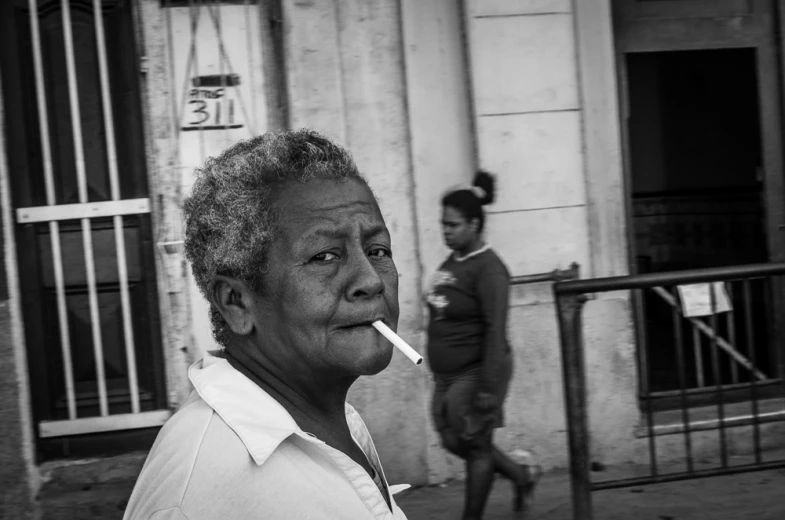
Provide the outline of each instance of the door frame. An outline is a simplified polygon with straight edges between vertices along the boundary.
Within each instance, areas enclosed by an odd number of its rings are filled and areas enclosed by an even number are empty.
[[[764,173],[763,200],[767,249],[769,261],[785,261],[785,154],[783,138],[785,134],[785,58],[780,51],[785,44],[785,36],[778,29],[785,27],[785,14],[776,0],[694,0],[688,3],[665,0],[641,7],[638,0],[611,0],[614,32],[614,50],[619,88],[621,138],[628,249],[628,261],[631,274],[637,274],[637,257],[632,202],[631,154],[629,130],[629,87],[625,55],[633,53],[744,48],[755,48],[761,131],[761,151]],[[776,376],[782,380],[785,390],[785,344],[778,338],[785,338],[785,324],[774,318],[778,310],[785,309],[785,280],[773,280],[773,298],[771,314],[768,320],[771,331],[773,355],[777,356]],[[673,19],[665,16],[662,9],[677,9],[683,15],[679,18],[695,24],[691,32],[672,31],[677,37],[666,41],[656,39],[657,30],[650,30],[637,41],[624,41],[627,31],[631,25],[658,24],[672,23]],[[634,322],[639,353],[639,394],[643,396],[649,393],[645,365],[640,352],[647,352],[645,321],[637,317]],[[768,8],[766,14],[755,16],[758,23],[737,38],[730,38],[739,27],[744,27],[744,6],[750,6],[749,1]],[[642,316],[644,309],[641,291],[633,291],[632,298],[636,316]],[[721,9],[718,16],[706,16],[705,8],[718,5]],[[714,37],[700,40],[701,32]]]

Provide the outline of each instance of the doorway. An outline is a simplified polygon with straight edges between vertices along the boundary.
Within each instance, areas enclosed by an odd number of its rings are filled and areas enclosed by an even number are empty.
[[[781,261],[785,258],[782,227],[785,198],[783,190],[782,83],[778,58],[778,14],[770,0],[709,0],[674,2],[639,0],[614,0],[613,16],[624,120],[623,124],[631,272],[653,273]],[[636,322],[641,360],[641,398],[673,395],[679,387],[676,337],[684,337],[691,355],[686,357],[686,385],[692,397],[748,383],[751,373],[732,359],[754,357],[757,381],[781,393],[781,333],[775,322],[783,303],[779,280],[756,280],[742,291],[726,283],[732,308],[739,311],[704,319],[702,324],[682,318],[678,302],[664,293],[636,294]],[[712,335],[729,339],[718,370],[712,367],[703,345]],[[747,313],[754,317],[748,322],[740,318]]]
[[[0,66],[2,70],[6,144],[14,216],[24,327],[39,459],[91,454],[114,441],[109,436],[125,430],[139,432],[159,427],[170,414],[165,387],[149,191],[146,166],[141,97],[133,19],[133,3],[127,0],[104,0],[99,4],[77,0],[69,2],[41,0],[32,4],[23,0],[0,2]]]
[[[636,268],[637,273],[664,272],[767,262],[769,255],[766,239],[765,190],[755,49],[732,49],[632,53],[625,55],[629,103],[628,131],[630,165],[630,185]],[[668,392],[679,388],[678,372],[674,368],[676,356],[672,307],[654,291],[644,295],[642,328],[648,350],[649,393]],[[760,283],[752,285],[750,302],[756,335],[755,345],[735,345],[743,351],[754,347],[757,367],[764,374],[776,374],[776,360],[765,316],[773,304],[767,289]],[[713,379],[708,352],[704,358],[686,357],[687,387],[691,389],[746,382],[729,357],[722,360],[719,381]],[[715,327],[719,337],[729,337],[731,325],[721,319]],[[734,331],[743,332],[746,326],[740,313],[735,316]],[[740,310],[746,303],[737,293],[731,305]],[[691,337],[690,324],[684,323],[683,337]]]

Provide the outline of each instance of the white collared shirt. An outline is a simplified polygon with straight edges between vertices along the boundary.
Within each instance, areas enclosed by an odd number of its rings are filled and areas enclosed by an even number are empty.
[[[273,398],[222,358],[208,354],[189,369],[189,377],[196,389],[184,405],[162,428],[139,476],[125,512],[124,520],[213,520],[268,519],[283,520],[332,519],[406,520],[405,516],[392,498],[393,494],[410,486],[388,486],[381,464],[367,428],[357,412],[347,403],[346,416],[351,434],[390,493],[391,510],[371,476],[349,457],[300,429],[289,413]]]

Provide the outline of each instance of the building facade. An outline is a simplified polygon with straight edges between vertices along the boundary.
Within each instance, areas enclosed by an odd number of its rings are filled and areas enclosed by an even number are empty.
[[[587,0],[335,0],[320,2],[285,0],[191,1],[171,0],[36,1],[12,0],[2,5],[0,172],[5,270],[0,283],[0,356],[7,368],[0,390],[3,417],[0,480],[22,504],[38,486],[38,464],[54,457],[90,455],[91,446],[142,446],[188,395],[187,367],[213,347],[205,302],[194,286],[182,250],[182,201],[190,188],[194,167],[235,141],[270,129],[312,127],[348,147],[377,195],[392,235],[400,278],[400,334],[419,350],[424,350],[426,316],[420,295],[425,282],[447,253],[441,241],[439,198],[448,187],[469,181],[478,167],[496,174],[500,195],[489,211],[487,238],[517,276],[579,265],[584,278],[687,266],[677,259],[694,257],[694,250],[656,242],[651,207],[684,204],[747,208],[709,220],[715,226],[744,214],[763,230],[766,254],[730,262],[781,260],[780,237],[774,236],[782,182],[776,18],[773,2],[721,0],[674,2]],[[665,154],[682,141],[670,135],[688,119],[699,136],[720,123],[681,117],[689,108],[660,108],[674,96],[653,92],[685,79],[696,64],[667,62],[673,52],[738,49],[754,49],[753,57],[722,55],[718,62],[751,67],[759,95],[758,154],[738,149],[727,157],[749,156],[743,180],[718,181],[686,155]],[[496,436],[503,447],[531,449],[547,467],[564,467],[568,462],[556,311],[549,283],[512,287],[509,335],[515,350],[515,374],[507,405],[507,425]],[[644,448],[633,295],[622,292],[595,295],[584,309],[593,458],[607,464],[632,461]],[[429,418],[430,374],[397,355],[386,372],[357,382],[349,398],[367,421],[391,479],[423,485],[458,476],[462,467],[440,447]],[[759,183],[765,175],[766,215],[757,215],[747,199],[685,200],[681,189]],[[679,158],[686,166],[664,165],[664,156]],[[691,141],[708,151],[712,137]],[[702,54],[695,63],[714,63]]]

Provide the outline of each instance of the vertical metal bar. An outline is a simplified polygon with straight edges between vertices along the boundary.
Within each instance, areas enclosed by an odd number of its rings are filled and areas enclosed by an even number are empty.
[[[729,282],[725,284],[728,294],[728,298],[730,302],[730,310],[726,313],[726,317],[728,332],[728,337],[732,347],[739,351],[736,338],[735,317],[735,313],[733,303],[733,296],[732,283]],[[730,360],[732,381],[735,384],[739,382],[739,377],[737,363],[735,359],[732,356]]]
[[[52,221],[49,225],[56,293],[57,306],[66,397],[69,419],[75,419],[77,415],[70,337],[62,260],[62,256],[58,222]],[[39,24],[36,0],[28,0],[29,7],[36,91],[43,160],[44,176],[47,204],[52,205],[56,204],[51,146],[48,122],[48,107],[47,107]]]
[[[689,405],[687,397],[687,388],[684,347],[683,346],[683,333],[681,312],[677,290],[676,288],[672,288],[671,293],[674,299],[674,303],[671,307],[674,330],[674,337],[676,346],[677,368],[680,392],[680,401],[685,451],[685,456],[687,468],[687,472],[693,472],[694,466],[692,451],[690,418],[689,413]]]
[[[565,409],[569,442],[570,458],[573,516],[575,520],[593,520],[590,474],[589,473],[589,436],[587,414],[585,367],[582,340],[581,310],[586,297],[582,295],[559,296],[555,294],[559,326],[565,400]]]
[[[103,111],[111,195],[112,200],[120,200],[120,189],[115,134],[107,60],[105,35],[101,5],[101,0],[93,0],[93,8],[95,21],[96,41],[98,59],[102,106]],[[122,216],[114,216],[113,220],[118,269],[125,348],[132,413],[139,413],[140,409],[137,370],[128,280],[127,263]]]
[[[79,199],[80,203],[88,203],[86,169],[84,155],[80,108],[79,103],[74,49],[69,0],[61,0],[69,96],[74,145],[75,158]],[[84,218],[81,222],[89,300],[92,333],[96,370],[100,414],[104,416],[108,415],[108,403],[106,387],[102,342],[95,273],[91,226],[90,219]]]
[[[694,356],[696,367],[697,387],[705,387],[705,378],[703,364],[702,342],[699,330],[693,323],[692,325],[692,331]]]
[[[749,387],[752,406],[753,426],[753,437],[755,457],[756,464],[761,463],[761,447],[759,417],[759,411],[757,393],[757,379],[754,373],[756,366],[756,353],[754,331],[752,317],[750,280],[743,280],[744,313],[747,345],[749,359],[752,366],[749,376]]]
[[[645,400],[645,410],[647,422],[649,461],[651,475],[657,476],[658,472],[657,462],[656,439],[654,432],[653,403],[652,393],[650,388],[648,355],[649,356],[646,327],[645,302],[645,290],[636,290],[634,297],[636,308],[636,325],[637,337],[636,348],[639,364],[639,372],[641,391]]]
[[[709,283],[712,312],[710,316],[711,328],[711,352],[713,375],[716,391],[719,426],[719,435],[721,462],[723,468],[727,467],[728,462],[727,453],[727,448],[726,429],[724,417],[723,387],[722,383],[718,348],[717,341],[717,309],[716,305],[717,299],[715,291],[715,283]]]

